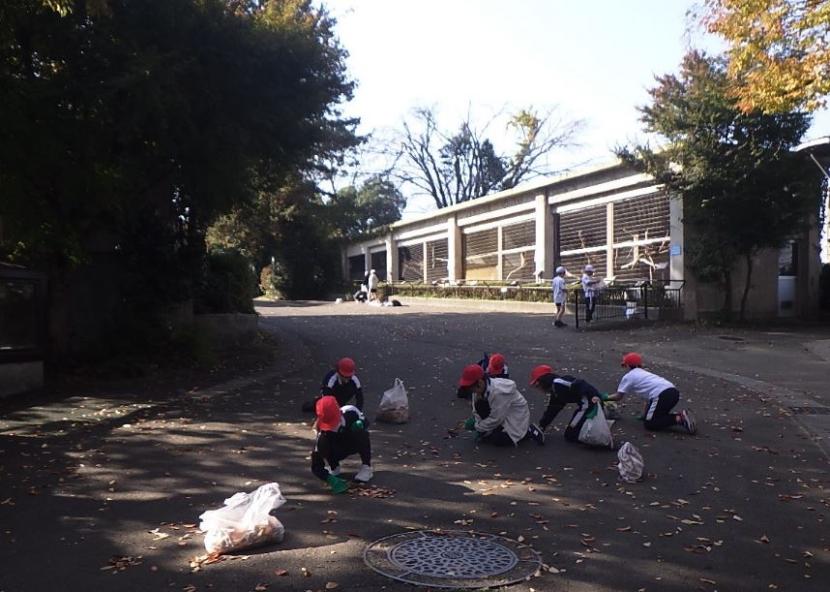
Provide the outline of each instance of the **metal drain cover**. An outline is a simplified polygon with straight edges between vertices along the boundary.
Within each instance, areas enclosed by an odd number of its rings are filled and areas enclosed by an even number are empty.
[[[541,565],[540,555],[528,546],[503,537],[478,532],[456,531],[432,531],[425,530],[402,533],[383,538],[371,543],[364,552],[364,560],[371,569],[387,577],[411,584],[435,588],[468,589],[506,586],[523,580],[537,572]]]

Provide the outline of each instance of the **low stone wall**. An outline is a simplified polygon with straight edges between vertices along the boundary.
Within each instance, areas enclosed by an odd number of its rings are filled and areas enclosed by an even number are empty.
[[[207,331],[220,343],[231,343],[236,344],[256,336],[258,329],[258,314],[229,313],[227,314],[198,314],[193,316],[193,322],[197,328]]]
[[[28,361],[26,362],[12,362],[0,363],[0,398],[36,390],[42,388],[44,384],[44,366],[43,361]]]

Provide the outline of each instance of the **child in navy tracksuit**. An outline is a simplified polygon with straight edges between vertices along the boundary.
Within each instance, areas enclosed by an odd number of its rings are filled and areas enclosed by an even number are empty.
[[[340,406],[348,405],[353,401],[357,408],[362,411],[364,403],[364,397],[361,383],[355,373],[356,367],[355,362],[350,358],[342,358],[337,363],[336,367],[329,371],[324,377],[321,384],[320,393],[316,399],[304,403],[301,409],[305,412],[314,412],[316,403],[322,396],[329,395],[335,396]]]
[[[548,395],[548,402],[544,413],[539,422],[540,429],[546,430],[561,410],[568,404],[576,404],[577,406],[565,430],[564,437],[567,442],[578,442],[579,433],[585,421],[592,406],[596,404],[602,405],[602,396],[596,388],[584,380],[567,375],[557,375],[549,365],[542,365],[535,367],[531,374],[531,386]]]
[[[317,437],[314,449],[311,456],[311,469],[313,474],[329,484],[333,492],[340,493],[347,488],[344,480],[340,478],[340,462],[355,453],[361,457],[362,467],[354,477],[354,481],[367,482],[374,476],[371,464],[371,444],[366,420],[362,412],[354,405],[339,406],[335,397],[328,395],[319,399],[315,405],[317,418],[315,422]]]

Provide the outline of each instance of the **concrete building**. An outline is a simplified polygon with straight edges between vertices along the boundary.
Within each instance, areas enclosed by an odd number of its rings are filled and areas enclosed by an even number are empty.
[[[343,273],[348,279],[361,280],[368,269],[375,269],[384,281],[420,283],[525,282],[548,281],[559,264],[578,276],[585,264],[593,264],[598,276],[614,282],[625,283],[647,280],[681,289],[681,300],[684,319],[695,320],[719,313],[724,297],[718,286],[697,282],[685,263],[686,241],[682,199],[669,195],[653,178],[618,162],[511,189],[393,224],[387,235],[348,245],[343,252]],[[748,307],[749,317],[813,316],[818,306],[818,233],[816,228],[803,237],[797,237],[780,252],[765,252],[758,255]],[[739,264],[734,301],[738,305],[743,284]],[[779,290],[779,278],[794,278],[785,282],[784,291]]]

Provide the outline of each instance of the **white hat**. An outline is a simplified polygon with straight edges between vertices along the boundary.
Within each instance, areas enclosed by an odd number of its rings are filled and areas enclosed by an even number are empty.
[[[594,271],[594,267],[590,264],[589,264],[584,267],[584,271],[587,272],[592,272]]]
[[[556,274],[558,274],[565,273],[566,271],[565,267],[561,266],[560,266],[556,268]]]

